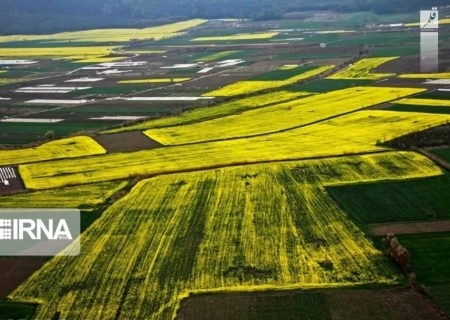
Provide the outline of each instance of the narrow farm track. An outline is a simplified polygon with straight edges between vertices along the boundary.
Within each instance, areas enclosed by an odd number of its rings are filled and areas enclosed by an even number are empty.
[[[389,233],[398,234],[408,234],[423,233],[446,232],[450,232],[450,223],[449,219],[444,221],[427,222],[405,223],[384,224],[378,225],[368,225],[369,234],[376,236],[383,236]]]

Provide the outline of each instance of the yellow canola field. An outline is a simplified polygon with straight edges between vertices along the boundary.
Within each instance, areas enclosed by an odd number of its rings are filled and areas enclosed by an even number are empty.
[[[298,75],[292,77],[285,80],[281,80],[263,81],[254,80],[240,81],[235,83],[216,90],[210,91],[202,96],[224,96],[228,97],[251,93],[263,90],[279,88],[285,86],[293,84],[299,81],[311,78],[334,68],[336,66],[330,65],[322,66],[302,73]]]
[[[449,106],[450,108],[450,100],[440,99],[432,99],[412,98],[404,98],[406,99],[402,99],[394,101],[391,103],[400,104],[412,105],[425,106]]]
[[[83,47],[62,47],[40,48],[0,48],[0,57],[11,58],[66,58],[72,60],[79,60],[96,59],[111,54],[116,47],[112,46],[85,46]],[[117,59],[124,59],[122,58],[114,58]]]
[[[311,93],[303,92],[277,91],[271,93],[263,94],[248,98],[242,98],[212,106],[196,108],[185,112],[179,115],[151,120],[146,121],[137,124],[115,129],[106,130],[102,133],[112,133],[130,131],[145,130],[153,128],[165,127],[197,122],[225,116],[277,103],[293,100],[302,96],[308,95]]]
[[[227,51],[222,51],[211,54],[204,56],[200,57],[194,60],[199,62],[201,61],[206,62],[219,60],[229,56],[237,53],[242,52],[242,50],[225,50]]]
[[[0,78],[0,84],[7,84],[14,83],[18,81],[19,81],[19,79],[9,78]]]
[[[151,78],[149,79],[144,79],[124,80],[119,81],[116,83],[123,84],[151,84],[170,83],[175,83],[184,82],[192,79],[190,78]]]
[[[278,32],[263,32],[261,33],[253,33],[239,34],[227,36],[221,36],[201,37],[192,39],[191,41],[229,41],[250,40],[260,40],[273,38],[275,36],[279,34]]]
[[[422,24],[419,22],[415,23],[408,23],[403,25],[406,27],[416,27],[416,26],[418,27]],[[450,18],[442,18],[444,19],[439,19],[439,24],[450,24]]]
[[[248,111],[240,114],[187,125],[156,129],[151,129],[143,132],[148,136],[165,145],[173,145],[217,140],[259,135],[288,129],[306,125],[318,121],[393,100],[398,98],[425,91],[425,89],[377,87],[354,87],[311,96],[288,102]]]
[[[120,190],[126,187],[128,183],[123,181],[121,182],[107,182],[70,187],[55,189],[9,195],[0,196],[0,207],[5,208],[22,208],[26,205],[31,205],[35,208],[82,208],[91,207],[105,202],[110,197]]]
[[[207,20],[199,19],[194,19],[158,26],[140,29],[127,28],[117,29],[96,29],[83,31],[67,32],[48,35],[22,35],[0,36],[0,43],[3,42],[41,40],[68,41],[77,42],[126,42],[132,39],[150,39],[159,40],[180,35],[182,31],[192,28],[207,22]]]
[[[387,62],[397,59],[399,57],[380,57],[378,58],[365,58],[360,60],[341,71],[327,78],[329,79],[338,80],[356,79],[354,80],[378,80],[389,77],[397,75],[393,73],[372,73],[372,70]]]
[[[450,79],[450,72],[444,72],[442,73],[430,73],[410,74],[403,74],[398,76],[399,78],[410,79]]]
[[[71,185],[130,178],[136,176],[151,176],[186,171],[271,161],[300,159],[382,151],[388,148],[377,146],[377,142],[396,137],[412,132],[443,124],[450,120],[450,115],[383,111],[358,111],[357,112],[301,128],[247,138],[192,144],[126,153],[111,154],[75,159],[59,160],[19,166],[19,171],[27,189],[41,189]]]
[[[352,143],[361,145],[360,147],[372,145],[373,146],[379,142],[387,141],[406,134],[423,130],[436,126],[444,124],[450,120],[450,115],[446,114],[426,114],[418,112],[403,112],[376,110],[364,110],[333,119],[311,126],[305,127],[302,133],[310,138],[315,138],[327,140],[326,135],[330,133],[340,138],[350,145]],[[350,153],[356,153],[356,149]]]
[[[6,165],[27,163],[65,158],[70,158],[102,154],[106,153],[106,150],[90,137],[84,136],[78,136],[70,138],[57,140],[35,147],[13,150],[0,150],[0,165]]]
[[[225,168],[207,171],[163,176],[142,181],[126,196],[109,208],[81,237],[81,255],[74,257],[55,257],[11,294],[8,298],[40,303],[35,319],[50,319],[57,311],[63,319],[139,319],[174,320],[181,300],[192,293],[254,291],[398,283],[400,277],[383,256],[324,191],[322,185],[329,184],[432,176],[442,174],[441,170],[425,157],[411,152],[390,152],[382,154]]]
[[[279,68],[279,70],[291,70],[296,68],[299,66],[296,64],[292,64],[288,65],[284,65]]]

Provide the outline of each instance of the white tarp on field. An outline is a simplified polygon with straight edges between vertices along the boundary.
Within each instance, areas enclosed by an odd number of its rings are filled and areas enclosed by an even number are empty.
[[[141,116],[104,116],[102,117],[98,117],[90,118],[90,120],[112,120],[112,121],[116,120],[123,121],[123,120],[128,121],[132,121],[142,119],[147,117]]]
[[[30,60],[4,60],[0,59],[0,65],[27,65],[31,64],[38,63],[38,61]]]
[[[147,64],[147,61],[125,61],[121,62],[115,62],[101,63],[97,65],[105,68],[120,67],[126,67],[141,66]]]
[[[113,69],[110,69],[102,71],[98,71],[95,73],[99,75],[103,75],[120,74],[134,71],[132,70],[125,70]]]
[[[93,102],[94,100],[81,99],[77,100],[72,100],[52,99],[34,99],[32,100],[27,101],[24,103],[31,104],[46,104],[65,105],[71,105],[82,104],[90,102]]]
[[[23,87],[16,90],[14,91],[17,93],[68,93],[73,91],[90,89],[92,87],[58,87],[50,85],[40,85],[42,86],[30,87]]]
[[[435,80],[428,80],[424,83],[426,84],[441,85],[450,85],[450,79],[437,79]]]
[[[0,122],[20,123],[55,123],[60,122],[65,120],[63,119],[44,119],[26,118],[8,118],[4,119],[1,119]]]
[[[183,64],[177,64],[170,66],[161,67],[161,69],[179,69],[190,68],[197,67],[198,65],[198,63],[187,63]]]
[[[97,78],[84,77],[75,79],[67,80],[64,82],[71,83],[77,83],[92,82],[96,82],[104,80],[104,78]]]

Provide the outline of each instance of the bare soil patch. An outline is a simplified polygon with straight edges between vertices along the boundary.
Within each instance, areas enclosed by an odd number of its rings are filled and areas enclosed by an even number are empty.
[[[217,320],[228,319],[238,320],[257,319],[282,319],[286,320],[293,319],[356,319],[360,320],[381,319],[416,320],[436,320],[447,319],[433,303],[421,294],[409,289],[382,289],[378,290],[362,289],[323,289],[319,290],[272,292],[225,294],[194,296],[183,301],[176,320],[208,320],[213,319]]]
[[[44,257],[9,257],[7,258],[0,258],[0,299],[5,298],[14,290],[33,274],[36,271],[41,268],[41,266],[49,259]]]
[[[376,68],[374,72],[387,73],[397,73],[401,74],[416,73],[420,73],[420,56],[405,56],[407,57],[402,57],[388,62]]]
[[[99,135],[93,137],[96,141],[106,149],[108,153],[130,152],[135,151],[145,150],[157,148],[162,147],[160,143],[148,137],[142,133],[138,131],[130,132]]]
[[[399,223],[391,224],[373,225],[369,227],[369,234],[376,236],[383,236],[389,233],[400,234],[430,233],[435,232],[450,232],[450,221],[445,221],[424,222],[410,223]]]

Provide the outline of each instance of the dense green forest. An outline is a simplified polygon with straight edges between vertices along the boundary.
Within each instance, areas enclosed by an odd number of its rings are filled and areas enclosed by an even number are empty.
[[[422,0],[325,0],[315,1],[293,0],[153,0],[0,0],[0,34],[27,33],[39,34],[66,30],[83,29],[98,27],[142,27],[187,18],[231,18],[276,19],[287,13],[291,12],[321,10],[330,10],[339,12],[370,11],[377,13],[390,13],[409,12],[420,9],[430,9],[431,5],[436,6],[448,4],[448,0],[434,0],[429,4]]]

